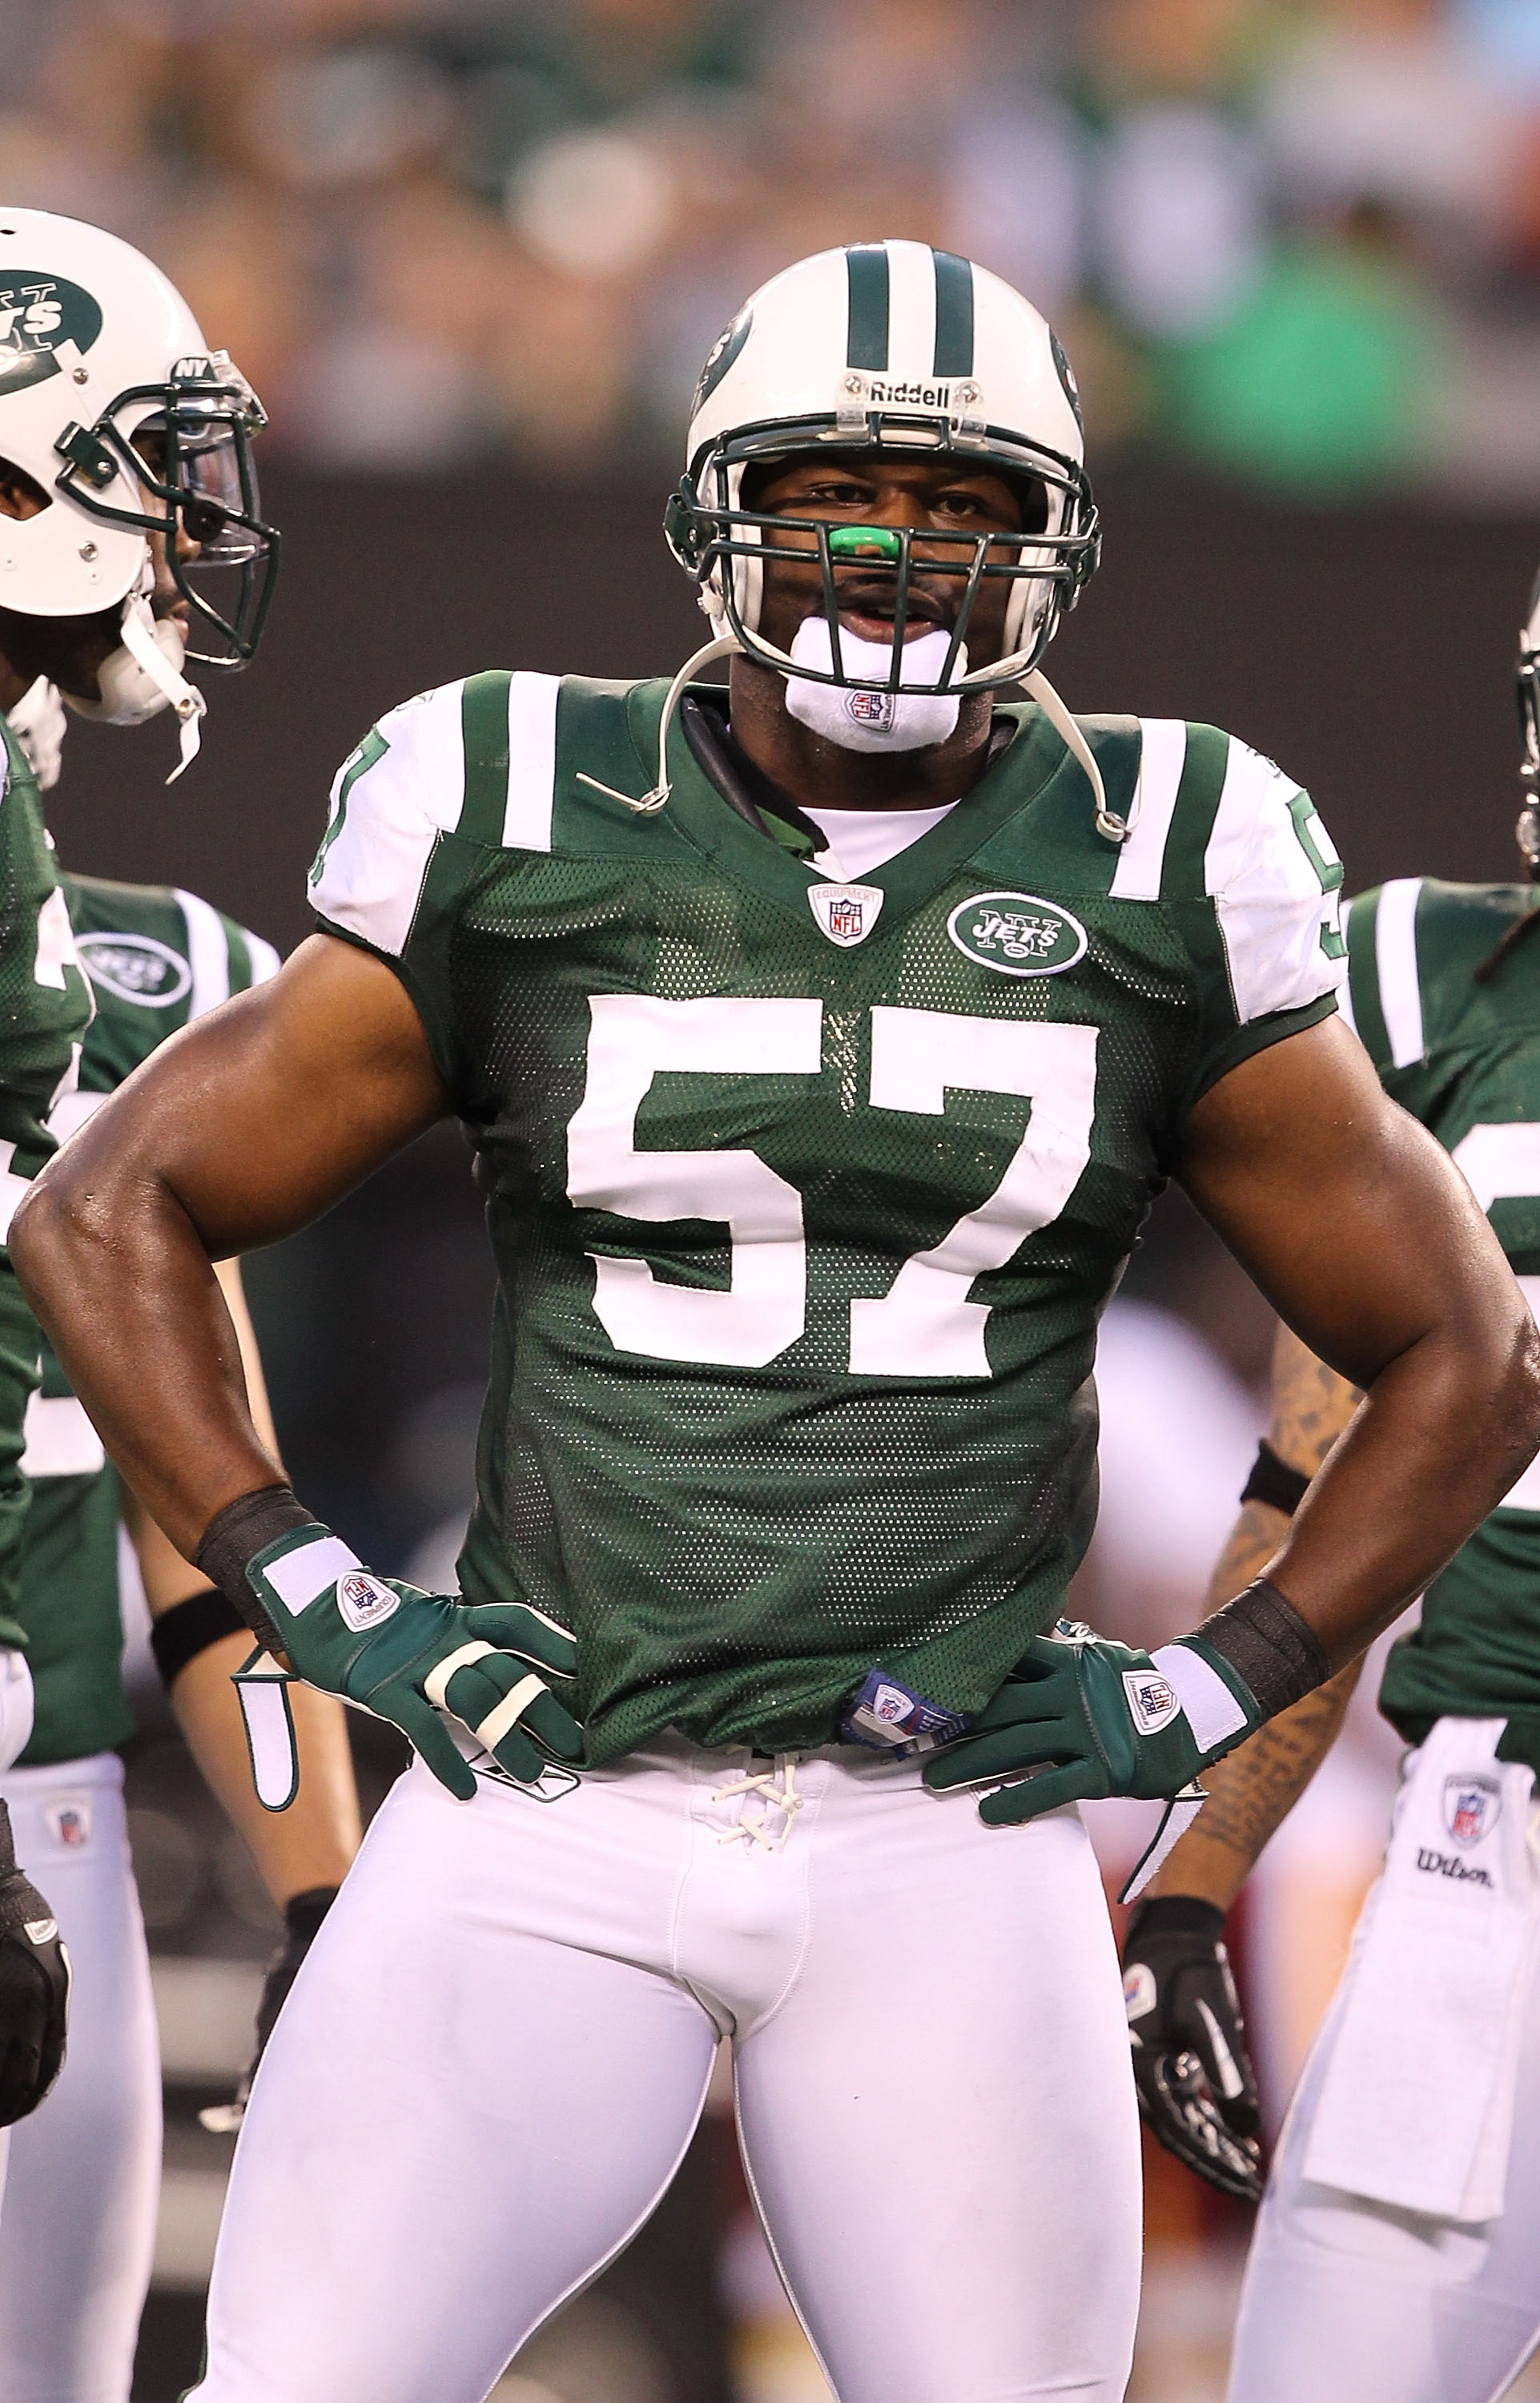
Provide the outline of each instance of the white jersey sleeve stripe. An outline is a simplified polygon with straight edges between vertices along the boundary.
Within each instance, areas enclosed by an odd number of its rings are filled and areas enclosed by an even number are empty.
[[[1166,847],[1186,760],[1187,734],[1185,720],[1140,719],[1141,753],[1133,830],[1121,846],[1110,890],[1114,899],[1158,900]]]
[[[229,998],[230,985],[229,939],[220,913],[200,896],[176,888],[173,895],[182,911],[187,934],[187,958],[191,979],[188,1011],[189,1021],[200,1017]]]
[[[243,929],[251,965],[251,982],[254,987],[270,980],[277,975],[282,965],[280,954],[272,945],[248,929]]]
[[[428,692],[390,711],[344,765],[333,785],[331,821],[312,874],[311,899],[318,913],[382,951],[398,956],[407,945],[437,837],[457,827],[465,806],[465,769],[463,710],[464,678]]]
[[[1338,993],[1339,1013],[1353,1033],[1358,1034],[1351,995],[1351,976],[1344,976]],[[1345,944],[1350,943],[1350,917],[1354,904],[1351,901],[1343,907],[1341,917],[1341,933]]]
[[[561,679],[557,676],[519,671],[510,676],[508,693],[508,774],[506,804],[502,837],[505,846],[547,854],[551,850],[556,755],[556,722]]]
[[[1338,991],[1345,980],[1345,960],[1335,936],[1339,864],[1302,788],[1269,760],[1230,737],[1224,785],[1205,853],[1204,878],[1223,938],[1237,1019],[1242,1026],[1277,1012],[1303,1008]]]
[[[1380,891],[1376,921],[1376,962],[1381,1007],[1394,1067],[1402,1067],[1420,1061],[1425,1049],[1416,948],[1415,919],[1422,878],[1387,880]]]

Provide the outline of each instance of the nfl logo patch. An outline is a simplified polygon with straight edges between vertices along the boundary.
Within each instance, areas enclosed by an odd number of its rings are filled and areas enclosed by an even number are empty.
[[[90,1799],[85,1795],[57,1796],[43,1805],[44,1821],[56,1843],[63,1850],[83,1850],[89,1845],[93,1823]]]
[[[845,710],[849,717],[857,724],[884,728],[892,722],[894,712],[893,696],[883,692],[857,688],[850,690],[845,696]]]
[[[1444,1788],[1444,1817],[1450,1833],[1456,1842],[1467,1847],[1476,1846],[1496,1825],[1501,1810],[1501,1784],[1495,1776],[1479,1774],[1447,1777]]]
[[[809,905],[822,934],[839,948],[852,948],[866,939],[874,927],[885,898],[881,888],[860,884],[820,884],[809,888]]]

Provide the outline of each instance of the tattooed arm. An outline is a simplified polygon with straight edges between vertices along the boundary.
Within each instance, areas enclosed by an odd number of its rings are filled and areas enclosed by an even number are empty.
[[[1323,1686],[1262,1727],[1247,1743],[1203,1773],[1211,1799],[1151,1882],[1150,1896],[1191,1896],[1228,1909],[1265,1844],[1309,1783],[1335,1739],[1361,1669],[1362,1656]],[[1287,1465],[1313,1477],[1362,1399],[1356,1389],[1319,1361],[1295,1335],[1281,1327],[1273,1354],[1270,1446]],[[1289,1526],[1284,1512],[1255,1500],[1245,1503],[1212,1578],[1206,1606],[1215,1608],[1267,1571]]]

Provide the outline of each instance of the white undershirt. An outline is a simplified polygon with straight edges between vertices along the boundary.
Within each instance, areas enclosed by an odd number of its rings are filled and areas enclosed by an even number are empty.
[[[857,880],[892,859],[937,826],[956,805],[955,801],[934,808],[887,812],[804,808],[804,814],[812,820],[826,838],[826,848],[814,855],[812,865],[845,882]]]

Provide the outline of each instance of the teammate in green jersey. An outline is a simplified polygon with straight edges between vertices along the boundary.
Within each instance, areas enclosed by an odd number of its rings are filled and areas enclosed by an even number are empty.
[[[1540,1747],[1540,1478],[1533,1465],[1426,1589],[1418,1623],[1390,1649],[1378,1706],[1408,1745],[1382,1878],[1364,1905],[1349,1965],[1307,2062],[1269,2177],[1248,2270],[1231,2377],[1231,2402],[1486,2403],[1505,2392],[1539,2340],[1540,2016],[1535,1988],[1540,1886],[1532,1842]],[[1346,917],[1351,1012],[1386,1091],[1431,1130],[1464,1173],[1533,1307],[1540,1289],[1540,954],[1537,946],[1540,581],[1519,659],[1528,799],[1519,825],[1529,885],[1470,886],[1399,878],[1353,901]],[[1260,2195],[1256,2091],[1221,1937],[1224,1916],[1257,1855],[1329,1750],[1359,1673],[1356,1661],[1222,1763],[1204,1815],[1176,1846],[1131,1921],[1123,1959],[1140,2098],[1155,2134],[1213,2184]],[[1285,1330],[1275,1356],[1272,1424],[1211,1592],[1222,1601],[1269,1559],[1359,1407],[1360,1394]]]
[[[310,1771],[305,1810],[282,1822],[258,1809],[229,1674],[251,1648],[233,1612],[120,1491],[94,1430],[50,1354],[27,1411],[21,1469],[31,1489],[19,1563],[7,1560],[6,1602],[26,1644],[28,1721],[0,1755],[0,1815],[22,1862],[46,1881],[75,1971],[70,2058],[45,2108],[1,2148],[7,2203],[0,2226],[0,2403],[126,2403],[152,2254],[160,2184],[160,2074],[149,1971],[127,1847],[118,1744],[131,1729],[120,1673],[118,1533],[120,1503],[134,1522],[156,1651],[192,1750],[249,1843],[279,1907],[291,1906],[289,1940],[263,2003],[271,2021],[295,1961],[356,1843],[356,1806],[339,1708],[311,1695],[298,1724]],[[58,777],[63,718],[57,676],[72,706],[127,724],[175,706],[190,757],[203,701],[180,673],[188,646],[239,655],[256,640],[266,548],[244,449],[256,405],[228,362],[213,362],[185,304],[145,258],[96,229],[33,213],[0,212],[0,699],[9,763],[26,777],[39,864],[49,860],[35,788]],[[43,939],[33,930],[26,951],[57,997],[77,1003],[76,1074],[49,1073],[47,1143],[67,1137],[163,1038],[277,968],[276,956],[195,896],[67,879],[50,889]],[[14,1985],[0,1988],[0,2030],[17,2049],[25,2032]],[[38,1330],[19,1298],[28,1369],[35,1382]],[[254,1405],[265,1416],[258,1364],[243,1345]],[[236,1264],[220,1272],[243,1321]]]
[[[1353,1654],[1485,1516],[1540,1438],[1536,1335],[1491,1231],[1438,1146],[1390,1104],[1335,1010],[1339,864],[1307,797],[1272,764],[1207,727],[1068,715],[1037,662],[1096,558],[1074,382],[1050,330],[1017,294],[965,260],[899,241],[821,254],[756,293],[707,362],[668,529],[716,631],[671,685],[484,674],[392,710],[342,768],[311,885],[322,929],[273,981],[164,1052],[86,1129],[18,1216],[18,1262],[64,1361],[137,1491],[296,1674],[395,1720],[422,1754],[382,1809],[271,2043],[235,2164],[212,2292],[203,2403],[477,2403],[530,2329],[629,2238],[665,2185],[701,2107],[717,2040],[730,2040],[746,2160],[781,2269],[841,2403],[1123,2393],[1138,2294],[1137,2122],[1109,1926],[1075,1797],[1176,1789]],[[249,1420],[211,1260],[304,1222],[425,1125],[452,1112],[472,1134],[500,1284],[461,1603],[376,1578],[296,1501]],[[1292,1320],[1370,1395],[1311,1511],[1247,1593],[1155,1660],[1054,1624],[1094,1516],[1095,1324],[1156,1191],[1176,1174]],[[689,682],[706,656],[731,656],[727,695]]]

